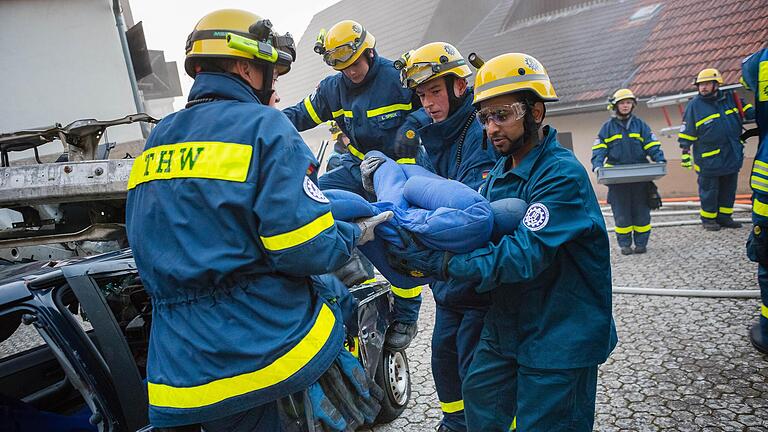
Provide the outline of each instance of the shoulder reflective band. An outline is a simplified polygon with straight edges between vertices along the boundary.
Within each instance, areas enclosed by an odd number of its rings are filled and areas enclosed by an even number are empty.
[[[322,123],[322,121],[317,114],[311,102],[311,100],[309,96],[307,96],[303,101],[305,108],[310,116],[314,122],[318,125]]]
[[[592,146],[592,150],[596,150],[602,148],[606,148],[607,150],[607,145],[603,143],[602,143]]]
[[[702,153],[702,158],[705,158],[713,156],[719,154],[721,151],[721,149],[717,149],[712,151]]]
[[[696,137],[682,133],[679,133],[678,137],[687,140],[692,141],[696,141],[697,139],[697,137]]]
[[[259,236],[265,248],[271,251],[279,251],[300,245],[311,240],[329,228],[333,226],[335,222],[330,211],[301,227],[291,231],[267,237]]]
[[[658,141],[654,141],[647,144],[642,148],[645,150],[647,150],[655,146],[660,146],[660,142]]]
[[[232,33],[228,33],[226,36],[227,47],[253,55],[254,57],[270,63],[275,63],[278,59],[278,53],[276,49],[267,43],[251,39]]]
[[[700,120],[695,123],[695,128],[697,128],[702,124],[708,121],[716,118],[720,118],[720,114],[719,113],[715,113],[715,114],[710,115]]]
[[[409,111],[413,108],[411,102],[406,104],[396,104],[385,106],[371,110],[367,110],[367,117],[374,117],[380,115],[385,114],[396,111]]]
[[[143,183],[156,180],[166,180],[182,178],[200,178],[240,182],[244,182],[248,175],[253,149],[251,145],[219,142],[185,142],[154,147],[143,152],[134,162],[128,183],[129,190]]]
[[[440,401],[441,410],[446,413],[455,413],[464,410],[464,403],[463,399],[458,401],[450,402],[444,402]]]
[[[753,199],[753,212],[759,216],[766,217],[768,217],[768,204],[761,202],[757,198]]]
[[[509,84],[517,83],[521,82],[538,81],[548,81],[549,79],[546,74],[527,74],[525,75],[515,76],[502,78],[489,82],[476,88],[475,91],[476,94],[498,87]]]
[[[227,399],[269,387],[284,381],[306,366],[322,349],[328,340],[335,324],[335,318],[333,313],[327,305],[323,304],[313,325],[305,337],[286,353],[272,363],[258,370],[231,377],[219,379],[201,385],[186,387],[176,387],[168,385],[148,382],[148,390],[149,404],[158,407],[183,408],[198,408],[208,406]]]
[[[414,298],[420,295],[422,291],[422,287],[418,286],[414,288],[407,289],[395,287],[394,284],[391,288],[393,293],[396,297],[405,298]]]
[[[638,141],[644,142],[644,140],[640,134],[638,133],[629,133],[628,135],[630,138],[634,138],[640,140]]]
[[[606,144],[611,142],[615,140],[623,138],[623,135],[621,134],[618,134],[614,135],[605,139],[604,142]]]

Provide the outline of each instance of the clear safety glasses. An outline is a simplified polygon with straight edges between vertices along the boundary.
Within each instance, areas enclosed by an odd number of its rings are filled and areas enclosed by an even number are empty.
[[[522,119],[526,112],[525,105],[521,102],[514,102],[516,103],[493,106],[484,108],[478,111],[476,115],[478,120],[485,129],[488,121],[492,121],[497,125],[501,125],[508,121],[516,121]]]

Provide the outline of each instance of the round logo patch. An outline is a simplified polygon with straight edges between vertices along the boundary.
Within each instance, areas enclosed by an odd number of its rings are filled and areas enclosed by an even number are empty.
[[[328,199],[309,177],[305,176],[303,184],[303,188],[306,195],[313,200],[322,203],[329,203]]]
[[[546,226],[549,220],[549,210],[544,204],[538,203],[533,203],[527,210],[522,222],[529,230],[534,231],[540,230]]]

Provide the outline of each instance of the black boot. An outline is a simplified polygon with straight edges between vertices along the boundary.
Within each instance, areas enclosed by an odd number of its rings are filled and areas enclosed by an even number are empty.
[[[728,217],[721,220],[716,221],[721,227],[726,228],[741,228],[742,224],[739,222],[734,221],[731,216],[728,216]]]
[[[647,252],[647,250],[646,246],[635,246],[634,251],[635,254],[643,254]]]
[[[631,247],[629,246],[625,246],[627,247],[621,247],[621,249],[620,250],[622,255],[629,255],[633,254],[633,251]]]
[[[721,228],[719,224],[714,220],[710,220],[706,219],[702,221],[702,225],[705,230],[710,231],[719,231]]]
[[[445,425],[441,423],[436,432],[457,432],[456,430],[452,429]]]
[[[766,335],[762,327],[760,321],[751,327],[750,332],[750,339],[754,347],[760,352],[764,354],[768,355],[768,335]]]
[[[385,347],[392,350],[402,350],[408,347],[417,332],[417,324],[415,323],[408,324],[395,321],[388,329],[385,340]]]

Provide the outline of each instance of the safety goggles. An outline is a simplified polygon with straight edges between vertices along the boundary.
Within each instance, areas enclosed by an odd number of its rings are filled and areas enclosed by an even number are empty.
[[[464,60],[462,59],[444,63],[426,62],[415,63],[402,69],[401,72],[401,82],[404,88],[413,88],[427,81],[441,72],[466,64]]]
[[[356,38],[355,41],[346,43],[338,46],[338,47],[328,50],[323,53],[323,59],[326,64],[332,67],[348,61],[353,57],[365,40],[367,31],[363,30],[359,38]]]
[[[488,121],[492,121],[497,125],[501,125],[506,122],[519,120],[523,118],[526,112],[525,105],[521,102],[514,102],[516,103],[493,106],[484,108],[478,111],[476,115],[478,120],[485,129]]]

